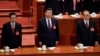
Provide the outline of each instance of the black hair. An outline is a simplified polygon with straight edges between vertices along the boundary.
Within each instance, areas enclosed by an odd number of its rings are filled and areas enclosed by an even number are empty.
[[[45,9],[45,12],[49,10],[53,11],[52,8],[49,8]]]
[[[10,19],[12,15],[16,15],[16,13],[12,12],[10,14],[9,12],[9,17]]]

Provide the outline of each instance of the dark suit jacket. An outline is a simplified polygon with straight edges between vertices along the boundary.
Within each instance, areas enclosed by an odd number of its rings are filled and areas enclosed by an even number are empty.
[[[46,0],[45,5],[46,8],[52,8],[54,16],[55,15],[56,15],[62,12],[62,1],[54,0]]]
[[[52,19],[52,29],[50,31],[46,23],[46,19],[44,18],[45,19],[41,19],[38,24],[38,31],[37,29],[38,33],[38,37],[39,43],[40,41],[48,47],[55,46],[56,41],[60,40],[59,39],[59,29],[57,21],[54,19]],[[56,26],[56,29],[53,29],[54,26]]]
[[[85,25],[84,21],[83,20],[79,22],[78,21],[77,28],[77,32],[76,30],[77,35],[78,43],[82,43],[86,46],[94,46],[95,45],[95,41],[97,41],[97,30],[95,24],[92,20],[89,21],[89,25],[88,29]],[[94,29],[94,31],[91,31],[92,26]]]
[[[14,34],[11,28],[11,23],[9,21],[7,24],[6,22],[3,26],[2,31],[2,45],[5,46],[9,46],[11,48],[16,48],[20,46],[21,48],[22,36],[22,32],[21,25],[19,23],[15,23],[15,27]],[[18,31],[19,35],[16,34]]]

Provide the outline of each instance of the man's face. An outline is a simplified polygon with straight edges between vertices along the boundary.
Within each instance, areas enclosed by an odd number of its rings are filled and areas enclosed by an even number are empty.
[[[45,12],[45,16],[50,18],[51,16],[52,18],[52,10],[48,10]]]
[[[89,12],[88,11],[84,11],[83,14],[85,20],[89,20],[90,16]]]
[[[16,22],[16,15],[11,15],[10,21],[12,22]]]

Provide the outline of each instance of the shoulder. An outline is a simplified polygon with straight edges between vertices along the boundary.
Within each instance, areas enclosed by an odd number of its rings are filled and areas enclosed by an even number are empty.
[[[83,22],[85,21],[81,20],[77,22],[77,26],[81,26],[81,25],[85,23]]]
[[[92,20],[90,20],[91,23],[96,23]]]
[[[78,21],[78,24],[80,24],[84,22],[85,21],[82,20]]]
[[[40,22],[45,20],[45,18],[42,18],[38,21]]]
[[[8,23],[4,23],[3,26],[6,26],[10,24],[10,22],[6,22]]]
[[[17,22],[16,21],[16,25],[21,26],[21,24]]]
[[[57,19],[53,18],[52,17],[52,21],[53,21],[57,22]]]

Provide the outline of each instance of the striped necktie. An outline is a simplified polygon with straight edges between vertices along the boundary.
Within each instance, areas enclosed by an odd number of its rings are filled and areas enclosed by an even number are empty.
[[[48,18],[48,27],[50,31],[51,29],[50,20]]]
[[[15,27],[14,23],[12,23],[11,28],[12,26],[12,31],[14,34]]]

